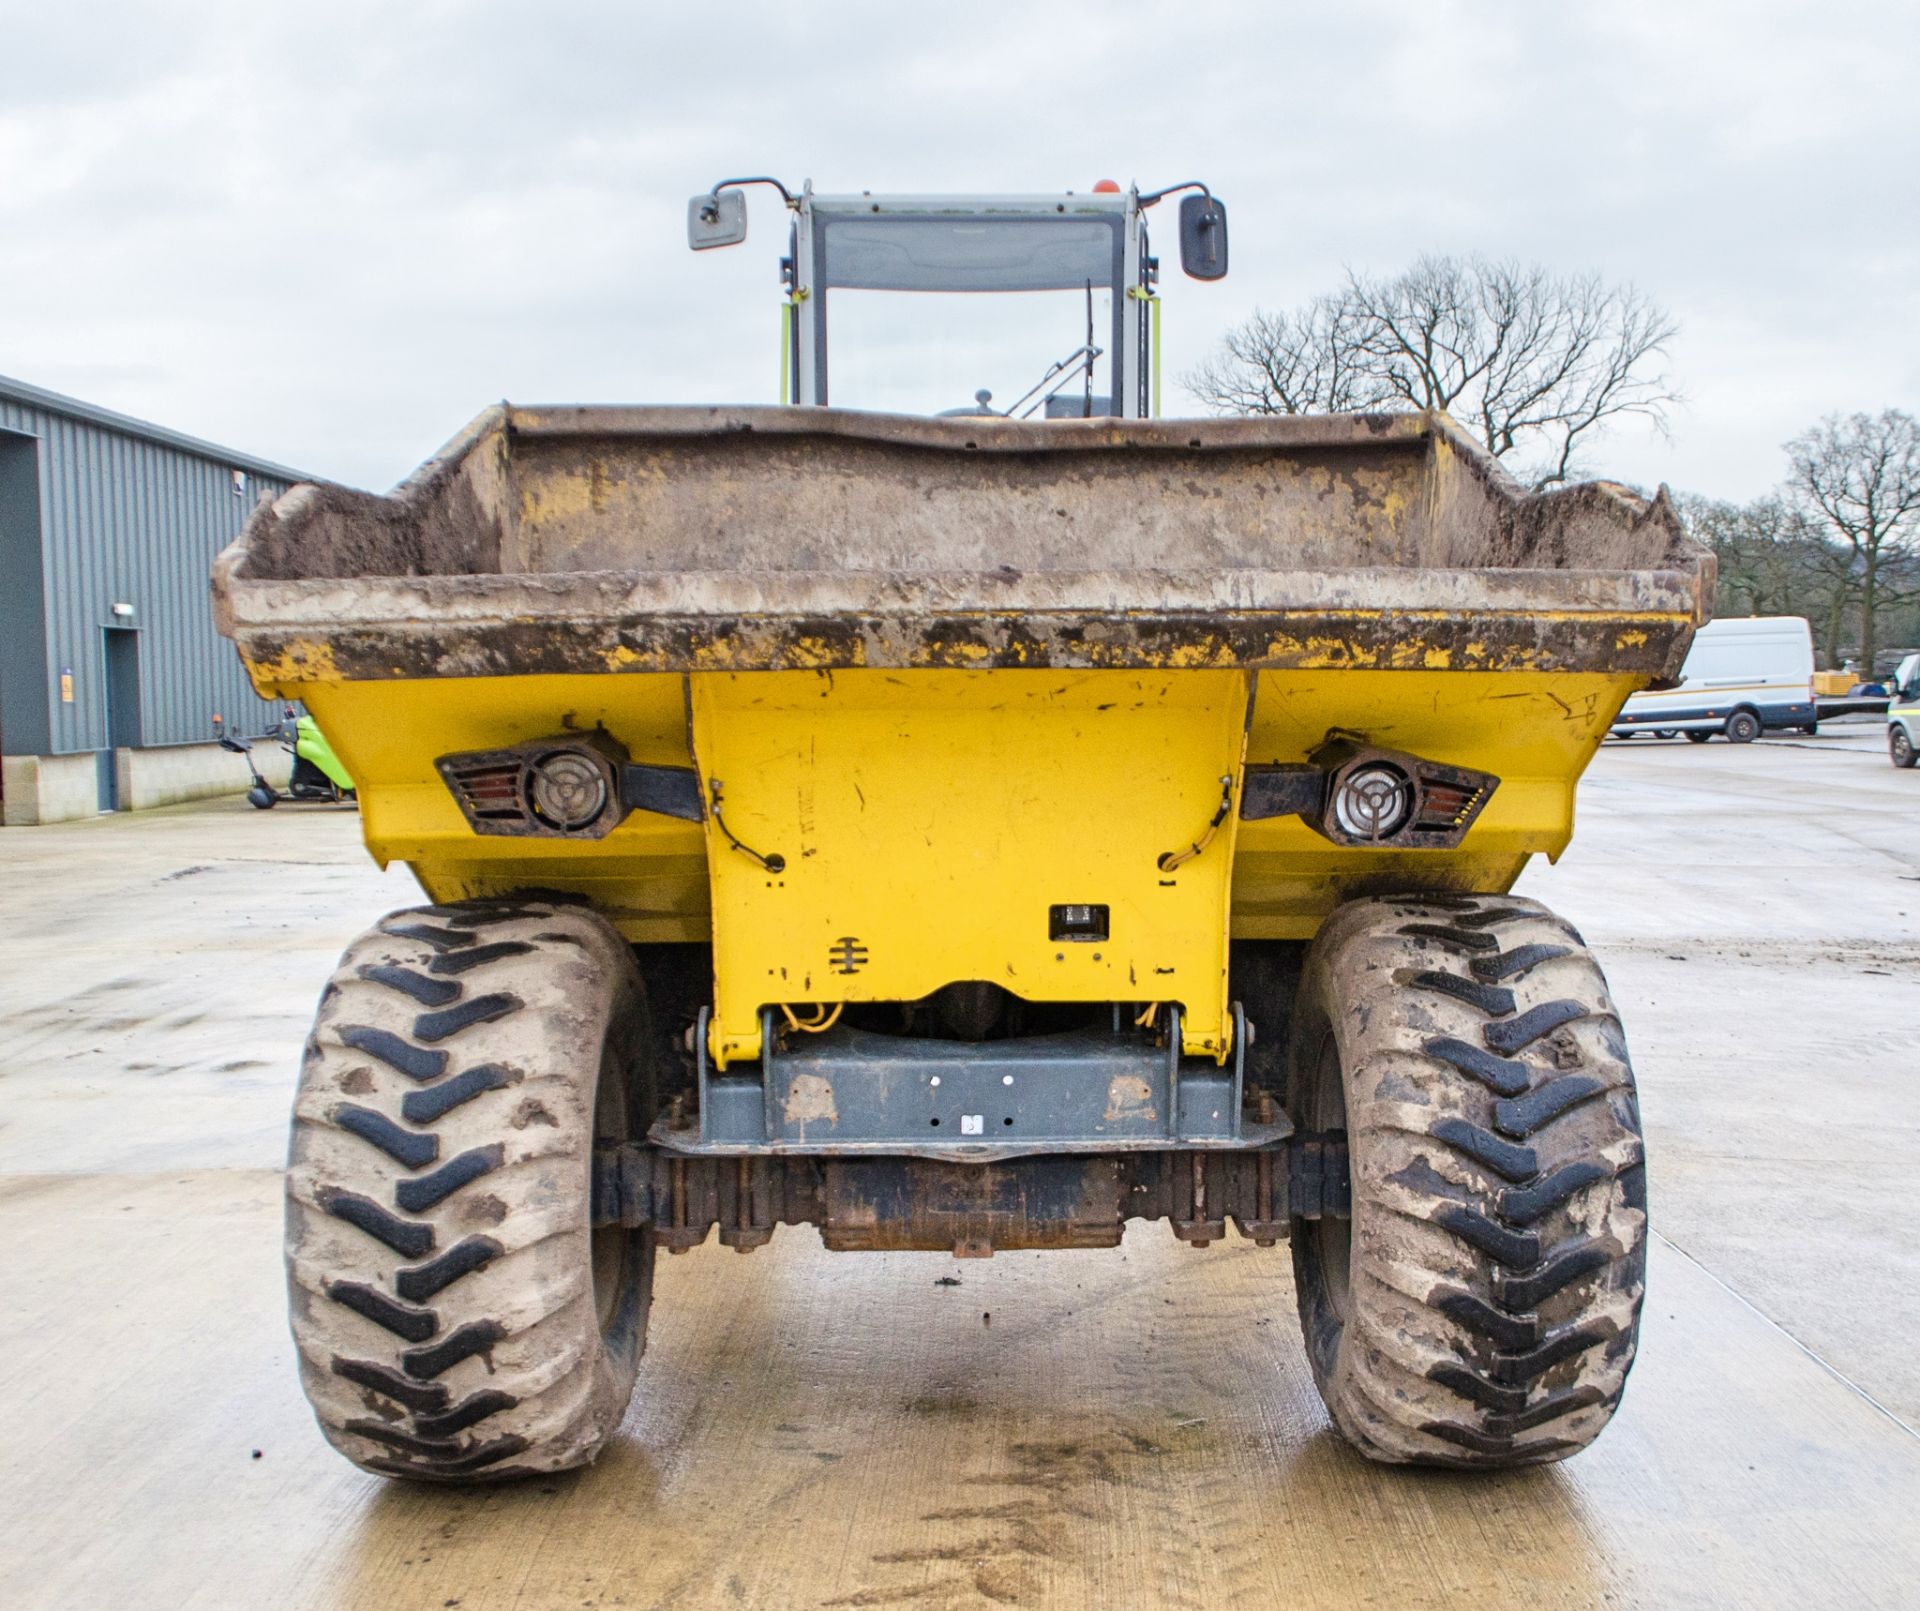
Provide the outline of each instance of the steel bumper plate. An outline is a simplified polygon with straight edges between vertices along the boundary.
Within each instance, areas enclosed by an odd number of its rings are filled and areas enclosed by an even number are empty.
[[[699,1128],[660,1121],[649,1138],[661,1149],[683,1155],[839,1155],[867,1153],[981,1160],[1045,1153],[1260,1147],[1278,1143],[1291,1132],[1288,1122],[1254,1124],[1242,1118],[1244,1063],[1238,1052],[1226,1065],[1180,1057],[1178,1014],[1169,1010],[1166,1046],[1154,1047],[1137,1033],[1077,1033],[980,1043],[903,1038],[841,1027],[782,1049],[769,1023],[763,1062],[717,1073],[701,1058]],[[1243,1023],[1236,1022],[1236,1048],[1244,1045]]]

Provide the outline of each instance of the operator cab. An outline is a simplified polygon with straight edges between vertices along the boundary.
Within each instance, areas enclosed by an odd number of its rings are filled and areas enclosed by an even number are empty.
[[[785,297],[781,402],[956,417],[1035,418],[1146,418],[1159,414],[1159,263],[1150,251],[1145,212],[1178,192],[1182,268],[1195,279],[1221,279],[1227,268],[1226,207],[1197,181],[1144,195],[1103,180],[1090,194],[1002,196],[818,195],[808,182],[797,195],[773,178],[723,180],[689,202],[689,245],[696,251],[740,243],[746,235],[745,185],[776,187],[793,217],[781,270]],[[971,389],[973,403],[955,405]]]

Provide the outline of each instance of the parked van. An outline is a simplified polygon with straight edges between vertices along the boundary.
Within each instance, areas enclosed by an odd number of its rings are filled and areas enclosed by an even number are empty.
[[[1894,766],[1911,769],[1920,758],[1920,654],[1913,654],[1902,660],[1889,685],[1891,696],[1888,712],[1888,736],[1890,756]]]
[[[1812,685],[1814,662],[1810,625],[1804,617],[1718,618],[1699,630],[1684,663],[1679,684],[1674,689],[1637,693],[1628,699],[1612,727],[1614,736],[1628,737],[1650,729],[1664,737],[1683,732],[1690,741],[1704,742],[1717,732],[1736,743],[1750,742],[1766,731],[1796,729],[1810,734],[1817,730],[1818,710]]]

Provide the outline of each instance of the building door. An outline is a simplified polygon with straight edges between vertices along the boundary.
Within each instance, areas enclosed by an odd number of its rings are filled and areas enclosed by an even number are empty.
[[[140,703],[139,631],[135,628],[104,628],[107,750],[100,755],[100,809],[111,810],[120,808],[116,759],[118,749],[138,747],[142,742]]]
[[[44,613],[37,438],[0,429],[0,754],[41,755],[51,751],[47,650]]]

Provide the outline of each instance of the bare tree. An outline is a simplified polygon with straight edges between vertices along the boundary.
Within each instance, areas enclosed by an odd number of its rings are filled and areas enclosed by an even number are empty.
[[[1526,461],[1522,476],[1539,489],[1572,477],[1578,448],[1609,421],[1637,415],[1664,429],[1667,408],[1679,395],[1665,375],[1650,372],[1677,329],[1670,316],[1631,285],[1609,286],[1595,276],[1558,277],[1541,268],[1475,258],[1423,257],[1407,272],[1382,280],[1350,273],[1342,290],[1316,298],[1298,313],[1256,313],[1228,334],[1220,350],[1183,379],[1202,403],[1222,412],[1281,414],[1403,408],[1444,409],[1473,431],[1496,456]]]
[[[1920,542],[1920,423],[1902,410],[1886,410],[1878,414],[1833,415],[1788,444],[1791,490],[1817,515],[1842,546],[1857,577],[1862,671],[1871,677],[1877,648],[1877,614],[1907,585],[1906,576]]]
[[[1259,310],[1225,335],[1220,353],[1202,363],[1184,383],[1219,412],[1246,414],[1299,414],[1313,412],[1366,412],[1394,406],[1396,395],[1365,352],[1359,313],[1340,296],[1318,297],[1297,314],[1269,314]]]
[[[1858,600],[1858,578],[1848,550],[1828,539],[1808,512],[1775,493],[1744,504],[1680,493],[1674,502],[1691,536],[1714,550],[1718,563],[1716,613],[1724,615],[1804,615],[1810,619],[1817,648],[1828,667],[1839,665],[1848,620]]]

